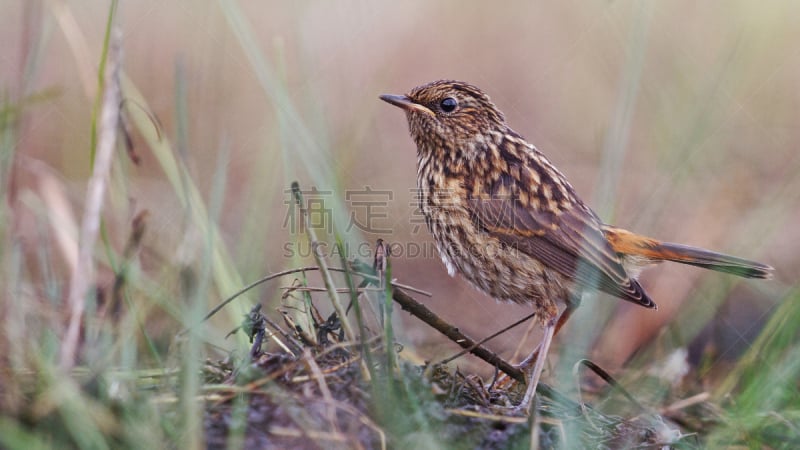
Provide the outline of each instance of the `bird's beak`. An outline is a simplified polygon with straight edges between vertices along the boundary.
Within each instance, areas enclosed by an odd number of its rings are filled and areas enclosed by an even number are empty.
[[[429,115],[433,117],[435,114],[428,108],[412,101],[411,99],[404,95],[395,95],[385,94],[380,96],[381,99],[395,106],[397,106],[408,112],[415,111]]]

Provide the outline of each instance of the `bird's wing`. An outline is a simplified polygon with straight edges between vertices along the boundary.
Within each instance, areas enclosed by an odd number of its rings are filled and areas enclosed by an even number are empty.
[[[476,225],[508,246],[527,254],[566,277],[583,286],[595,288],[629,301],[651,308],[656,306],[636,280],[630,278],[623,268],[620,258],[614,251],[602,233],[600,219],[571,192],[571,188],[566,189],[572,207],[563,209],[557,214],[546,207],[547,199],[537,198],[538,191],[506,176],[495,183],[489,183],[482,195],[471,197],[468,204],[471,216]]]

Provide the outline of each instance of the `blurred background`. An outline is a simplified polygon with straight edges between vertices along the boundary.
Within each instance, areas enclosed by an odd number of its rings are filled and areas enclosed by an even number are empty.
[[[469,3],[456,1],[216,2],[139,0],[120,2],[124,109],[139,165],[118,145],[103,214],[103,241],[96,251],[99,290],[108,289],[114,279],[110,255],[123,253],[135,215],[149,211],[142,245],[132,264],[130,305],[138,305],[138,321],[162,349],[181,326],[180,308],[195,297],[203,313],[242,286],[272,272],[313,263],[305,239],[298,239],[287,188],[297,179],[318,216],[321,239],[332,242],[332,232],[344,233],[354,256],[370,262],[372,245],[378,237],[394,244],[393,276],[400,282],[431,292],[423,303],[474,338],[483,338],[529,313],[526,307],[497,303],[447,275],[415,206],[415,150],[402,112],[378,100],[380,93],[405,93],[415,86],[440,78],[460,79],[482,87],[505,114],[509,125],[549,156],[605,221],[665,240],[687,243],[762,261],[777,268],[774,282],[742,281],[725,275],[666,264],[643,274],[643,284],[658,304],[658,311],[644,310],[603,295],[586,295],[583,308],[554,344],[566,369],[587,354],[612,372],[645,350],[653,363],[682,348],[708,374],[723,370],[746,350],[797,280],[800,269],[800,48],[800,3],[789,1],[660,2],[596,1]],[[92,124],[109,3],[104,1],[2,1],[0,75],[4,209],[4,321],[15,319],[14,308],[28,308],[25,325],[46,324],[57,342],[66,321],[65,298],[77,251],[77,236],[91,163]],[[439,360],[459,350],[427,327],[399,310],[395,315],[405,354],[422,360]],[[208,339],[224,352],[234,345],[222,338],[257,300],[274,313],[286,280],[261,287],[235,304],[227,316],[216,318]],[[506,357],[536,344],[538,329],[524,340],[525,325],[487,344]],[[455,363],[488,376],[494,369],[464,357]],[[219,241],[210,239],[198,216],[219,229]],[[187,285],[201,284],[207,274],[208,288],[193,298]],[[23,334],[5,336],[5,345]]]

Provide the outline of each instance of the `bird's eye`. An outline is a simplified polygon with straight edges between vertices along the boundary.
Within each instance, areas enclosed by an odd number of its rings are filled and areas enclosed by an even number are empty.
[[[458,103],[457,103],[456,99],[455,99],[451,97],[447,97],[440,102],[440,106],[442,110],[443,111],[447,113],[454,111],[456,108]]]

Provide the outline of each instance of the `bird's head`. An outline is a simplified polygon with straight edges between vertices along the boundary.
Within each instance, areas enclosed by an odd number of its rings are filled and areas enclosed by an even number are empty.
[[[380,99],[403,109],[406,113],[411,134],[421,152],[435,148],[447,148],[458,147],[484,139],[495,131],[502,131],[506,128],[503,114],[497,109],[488,96],[476,87],[464,82],[449,80],[439,80],[415,88],[405,95],[381,95]]]

